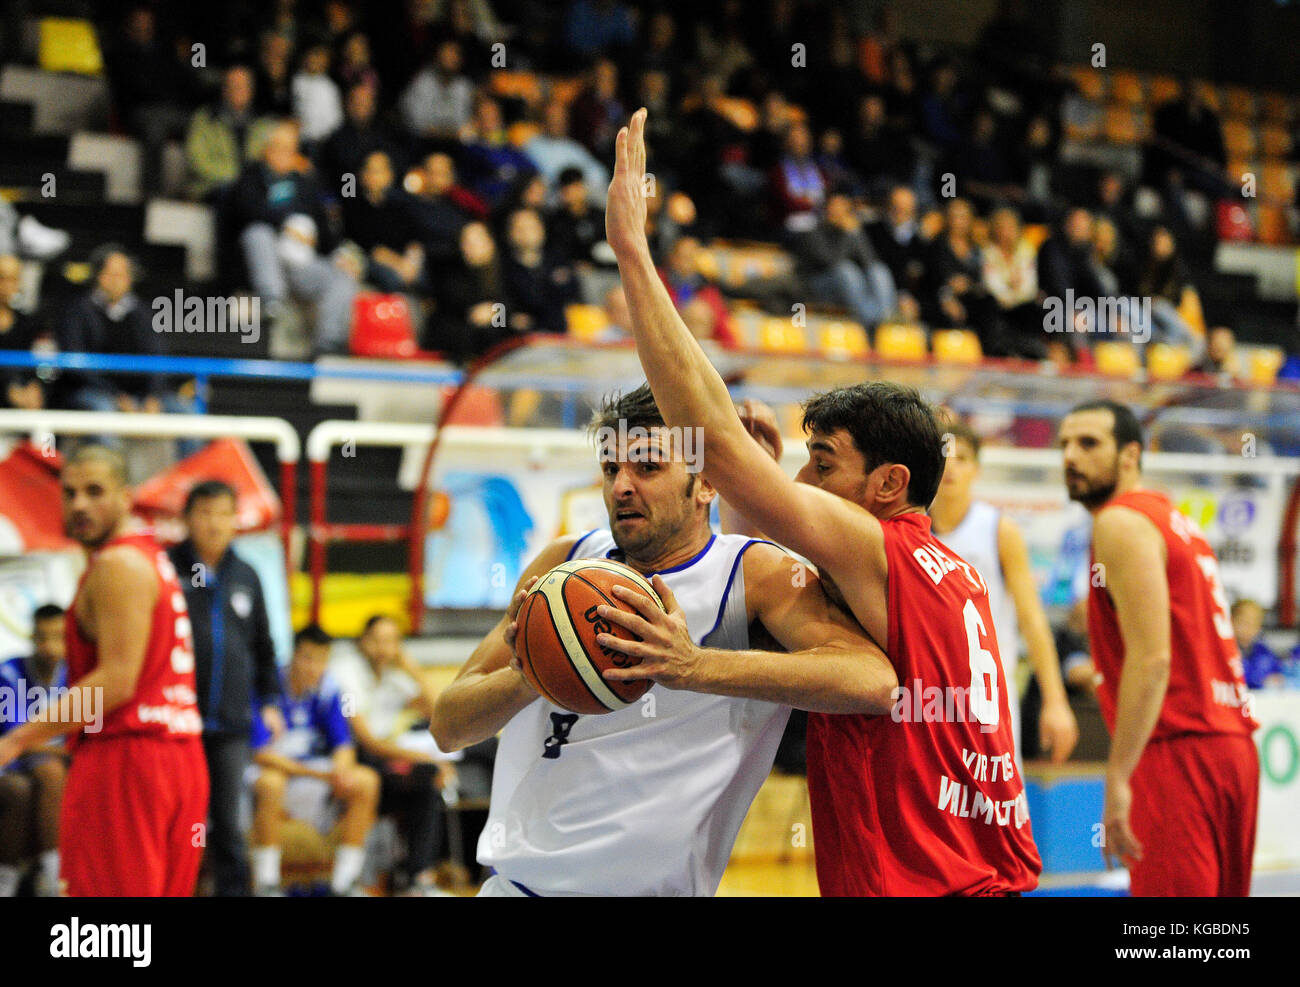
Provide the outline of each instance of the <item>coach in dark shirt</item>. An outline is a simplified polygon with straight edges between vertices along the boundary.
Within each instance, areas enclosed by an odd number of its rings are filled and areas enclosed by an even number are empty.
[[[238,826],[242,780],[251,757],[250,740],[254,702],[261,704],[263,720],[276,736],[285,728],[278,704],[280,685],[266,607],[258,575],[230,547],[236,531],[236,496],[231,487],[221,481],[205,481],[191,489],[183,511],[189,537],[169,551],[186,597],[193,632],[198,700],[204,723],[203,740],[210,778],[210,830],[206,840],[218,896],[246,896],[251,894],[246,843]]]

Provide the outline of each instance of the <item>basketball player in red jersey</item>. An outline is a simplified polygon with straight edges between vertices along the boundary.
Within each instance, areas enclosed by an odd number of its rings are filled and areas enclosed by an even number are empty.
[[[646,237],[645,109],[616,138],[616,167],[607,202],[607,238],[616,253],[641,362],[664,418],[673,427],[703,427],[705,474],[722,496],[767,535],[816,564],[823,580],[888,655],[902,684],[897,704],[888,716],[810,714],[808,746],[809,780],[819,884],[824,895],[1014,894],[1034,888],[1041,867],[1015,762],[1007,695],[985,585],[979,573],[936,542],[925,512],[943,475],[942,433],[933,410],[912,390],[881,382],[844,388],[813,398],[805,407],[804,424],[811,434],[808,462],[793,482],[742,425],[723,381],[678,315],[656,272]],[[649,673],[667,686],[678,680],[671,651],[640,651]],[[660,619],[643,610],[652,626]]]
[[[1142,429],[1128,407],[1106,400],[1078,405],[1063,421],[1059,431],[1068,494],[1093,514],[1089,634],[1093,659],[1101,676],[1097,699],[1113,739],[1107,767],[1103,816],[1106,856],[1129,863],[1132,895],[1246,896],[1250,889],[1259,785],[1259,768],[1246,685],[1215,555],[1202,533],[1164,495],[1141,487]]]
[[[68,458],[61,476],[66,531],[89,551],[88,563],[66,617],[69,695],[0,740],[0,764],[67,732],[72,757],[65,788],[61,819],[62,875],[69,896],[190,896],[197,878],[208,799],[208,779],[201,741],[201,720],[196,704],[193,649],[185,600],[168,557],[150,535],[130,528],[131,499],[121,455],[98,445],[84,445]]]

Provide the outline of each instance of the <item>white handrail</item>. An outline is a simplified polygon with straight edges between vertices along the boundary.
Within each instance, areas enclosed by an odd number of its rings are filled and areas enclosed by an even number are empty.
[[[138,437],[179,437],[208,439],[229,437],[275,442],[277,456],[282,463],[298,463],[302,447],[297,432],[284,419],[269,417],[160,414],[131,412],[53,411],[33,411],[18,409],[0,409],[0,432],[22,432],[31,434],[38,443],[42,436],[53,434],[95,435],[108,434]]]

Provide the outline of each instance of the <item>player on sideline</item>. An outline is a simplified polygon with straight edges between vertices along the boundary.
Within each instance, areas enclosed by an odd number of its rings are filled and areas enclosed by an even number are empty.
[[[72,756],[65,786],[61,820],[62,872],[69,896],[192,896],[199,868],[208,797],[208,776],[200,738],[202,725],[196,702],[193,649],[185,600],[170,560],[151,535],[130,527],[131,494],[120,453],[93,444],[80,446],[64,463],[61,479],[66,530],[90,555],[66,620],[68,695],[0,740],[0,764],[65,733]]]
[[[479,861],[496,871],[480,892],[485,896],[618,895],[710,895],[715,892],[748,807],[771,768],[791,705],[834,712],[885,713],[898,680],[886,658],[853,621],[827,599],[816,576],[772,544],[738,535],[713,535],[708,522],[714,490],[682,461],[682,444],[666,431],[647,387],[607,402],[592,424],[598,441],[609,528],[552,541],[525,570],[511,608],[438,699],[430,726],[440,748],[454,751],[502,732],[494,772],[490,813],[479,844]],[[670,612],[664,622],[690,671],[686,677],[717,695],[655,688],[627,708],[597,716],[578,716],[541,699],[521,675],[512,649],[523,588],[568,558],[619,559],[650,578]],[[791,653],[748,650],[772,639]]]
[[[724,383],[676,311],[655,270],[646,236],[644,108],[616,136],[616,166],[607,204],[607,240],[615,250],[643,368],[668,426],[702,428],[706,474],[721,496],[774,540],[809,559],[874,640],[883,643],[904,690],[890,717],[810,715],[808,769],[819,885],[824,895],[1016,894],[1034,888],[1041,864],[1032,836],[1021,778],[1016,770],[1007,696],[985,584],[976,570],[937,544],[926,513],[943,471],[941,432],[932,409],[914,391],[886,383],[863,384],[814,397],[804,406],[810,457],[795,483],[759,446],[741,423]],[[652,663],[650,677],[675,674],[670,651],[633,651]]]
[[[990,606],[1007,684],[1018,763],[1021,749],[1020,704],[1016,684],[1020,634],[1024,637],[1043,699],[1039,722],[1040,746],[1057,764],[1066,761],[1078,740],[1078,726],[1068,702],[1052,632],[1037,591],[1024,538],[1017,524],[990,503],[973,498],[973,486],[979,474],[980,437],[968,426],[957,421],[944,424],[945,468],[938,490],[929,510],[933,532],[940,541],[981,572],[989,589]]]
[[[1097,696],[1112,739],[1106,774],[1104,813],[1106,858],[1128,862],[1133,896],[1247,896],[1250,891],[1259,787],[1259,762],[1252,735],[1256,728],[1216,558],[1204,535],[1164,495],[1141,487],[1142,428],[1128,407],[1109,401],[1092,401],[1073,408],[1058,430],[1068,493],[1093,515],[1089,637],[1100,680]]]

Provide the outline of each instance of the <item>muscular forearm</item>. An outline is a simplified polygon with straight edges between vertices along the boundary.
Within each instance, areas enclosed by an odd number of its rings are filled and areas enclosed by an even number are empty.
[[[1127,780],[1135,768],[1158,720],[1168,685],[1170,658],[1168,652],[1146,656],[1126,656],[1119,686],[1115,729],[1108,761],[1108,772]]]
[[[1045,617],[1041,613],[1021,622],[1030,662],[1037,680],[1044,704],[1069,703],[1063,682],[1054,641]]]
[[[538,697],[517,671],[507,666],[486,674],[467,677],[446,687],[435,704],[430,729],[439,748],[446,752],[454,752],[492,737],[518,713]]]
[[[781,703],[812,712],[880,715],[892,709],[898,677],[887,662],[864,658],[853,652],[831,645],[792,653],[706,649],[700,655],[698,679],[689,686],[692,690],[711,694]]]

